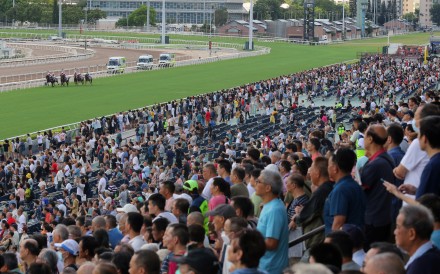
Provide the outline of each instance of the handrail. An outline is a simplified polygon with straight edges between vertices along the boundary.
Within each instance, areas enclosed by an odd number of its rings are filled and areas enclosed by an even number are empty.
[[[325,225],[321,225],[323,226],[318,227],[299,237],[289,242],[289,248],[294,246],[300,243],[309,239],[325,230]]]

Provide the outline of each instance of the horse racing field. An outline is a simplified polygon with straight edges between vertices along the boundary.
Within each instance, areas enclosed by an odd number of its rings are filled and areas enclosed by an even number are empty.
[[[379,38],[348,42],[339,44],[316,46],[307,46],[281,42],[260,42],[255,44],[271,48],[271,53],[266,55],[222,61],[207,64],[136,73],[111,77],[94,79],[93,86],[76,86],[72,85],[66,88],[58,87],[44,87],[0,93],[0,112],[2,120],[0,131],[0,139],[45,129],[117,112],[141,107],[170,100],[232,87],[255,81],[292,73],[308,69],[355,59],[358,52],[378,52],[386,42],[387,38]],[[429,33],[418,33],[402,36],[392,37],[391,42],[396,42],[408,44],[428,44]],[[192,37],[182,36],[178,39],[206,40],[206,37]],[[245,39],[237,39],[232,42],[244,43]],[[224,41],[231,43],[231,38]],[[216,42],[222,39],[216,37]],[[135,34],[130,33],[131,37]]]

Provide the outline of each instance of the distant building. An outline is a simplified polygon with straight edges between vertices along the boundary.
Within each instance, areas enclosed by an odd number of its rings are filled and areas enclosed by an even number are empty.
[[[243,6],[243,0],[212,0],[208,1],[194,0],[167,0],[165,4],[166,12],[166,19],[167,23],[187,24],[202,24],[205,22],[209,24],[209,22],[214,20],[214,10],[225,7],[228,12],[228,20],[244,20],[248,18],[248,14]],[[117,18],[126,17],[132,12],[142,5],[148,5],[146,0],[137,1],[131,0],[127,1],[117,0],[88,0],[91,8],[98,8],[106,12],[107,17],[115,17]],[[156,12],[156,22],[161,22],[162,18],[162,0],[151,0],[149,2],[150,6],[154,8]]]
[[[433,26],[433,22],[431,20],[430,14],[430,10],[433,5],[433,0],[420,0],[420,12],[419,23],[421,27],[431,27]],[[438,1],[434,2],[437,3],[437,2]]]
[[[249,22],[242,20],[233,20],[218,28],[217,33],[219,34],[234,35],[241,36],[245,36],[249,35],[249,31],[250,27]],[[266,24],[258,20],[253,20],[253,25],[252,29],[254,34],[265,34],[266,32]]]
[[[408,31],[413,31],[413,25],[405,20],[399,19],[395,19],[397,20],[394,20],[384,23],[384,28],[389,31],[393,31],[394,34],[403,33],[410,32]]]
[[[417,8],[419,8],[420,4],[420,0],[402,0],[402,5],[401,9],[402,11],[402,15],[404,15],[410,13],[414,13]]]

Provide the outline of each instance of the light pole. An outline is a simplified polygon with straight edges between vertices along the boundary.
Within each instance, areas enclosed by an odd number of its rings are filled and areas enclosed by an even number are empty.
[[[162,44],[165,44],[165,32],[166,24],[165,15],[166,17],[165,8],[165,0],[162,0],[162,33],[161,40]]]
[[[150,30],[150,4],[149,0],[147,0],[147,32],[151,31]]]
[[[280,5],[280,8],[284,9],[284,18],[285,20],[285,16],[287,9],[289,9],[290,6],[286,3],[284,3]],[[286,22],[285,27],[285,37],[287,40],[287,28],[288,26]],[[289,19],[291,19],[290,17]]]
[[[12,28],[14,26],[15,20],[15,0],[13,0],[13,13],[12,24]]]
[[[249,41],[248,50],[252,50],[253,48],[253,0],[250,0],[250,7],[249,24]]]
[[[344,42],[345,38],[345,1],[343,0],[342,5],[342,39]]]
[[[58,37],[62,38],[62,0],[59,0],[59,20],[58,33]]]

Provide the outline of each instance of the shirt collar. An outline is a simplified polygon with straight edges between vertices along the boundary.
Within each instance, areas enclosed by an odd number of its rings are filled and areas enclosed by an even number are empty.
[[[420,257],[433,247],[433,246],[432,242],[429,241],[419,247],[416,251],[409,259],[406,265],[405,264],[405,269],[407,269],[411,263],[413,263],[416,259]]]
[[[386,151],[383,149],[382,149],[378,151],[369,158],[369,162],[373,161],[374,160],[380,155]]]

